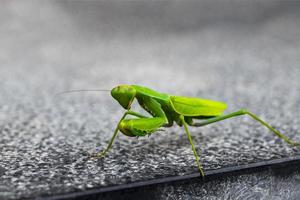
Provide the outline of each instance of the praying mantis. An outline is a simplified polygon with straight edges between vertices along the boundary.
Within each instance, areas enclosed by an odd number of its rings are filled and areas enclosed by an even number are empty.
[[[94,155],[97,158],[105,156],[112,146],[115,139],[119,131],[125,135],[131,137],[140,137],[152,134],[163,127],[169,127],[173,126],[174,122],[181,127],[183,126],[192,149],[196,162],[197,166],[202,177],[205,175],[193,142],[188,126],[201,127],[230,118],[231,118],[243,115],[247,115],[257,121],[262,125],[268,128],[272,132],[289,144],[300,146],[300,144],[291,140],[267,123],[252,113],[243,108],[239,110],[228,114],[223,114],[227,107],[226,103],[211,100],[191,97],[176,96],[158,92],[149,88],[137,85],[121,85],[114,87],[111,91],[111,95],[126,111],[120,119],[114,132],[105,150]],[[140,114],[131,110],[131,106],[134,100],[135,98],[140,106],[151,115],[151,117]],[[128,115],[136,117],[135,118],[125,119]],[[198,122],[194,122],[194,120],[199,120]]]

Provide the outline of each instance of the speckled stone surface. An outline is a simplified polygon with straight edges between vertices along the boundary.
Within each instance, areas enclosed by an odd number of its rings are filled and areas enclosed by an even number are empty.
[[[157,193],[157,199],[172,199],[172,197],[181,197],[177,199],[202,199],[207,200],[216,199],[256,199],[267,200],[271,199],[278,200],[284,199],[295,200],[299,199],[300,194],[299,190],[300,184],[299,167],[298,170],[290,172],[284,173],[272,170],[250,174],[247,174],[230,177],[225,177],[218,179],[208,181],[203,184],[200,184],[196,181],[190,182],[183,184],[175,184],[171,186],[166,186],[159,189]]]
[[[178,182],[144,187],[137,190],[129,190],[106,193],[100,195],[98,199],[94,196],[90,195],[86,199],[116,200],[123,199],[143,199],[147,200],[158,199],[164,199],[168,200],[179,199],[202,199],[206,200],[229,199],[237,199],[241,200],[246,199],[258,199],[267,200],[272,199],[279,200],[283,199],[298,200],[300,195],[299,191],[300,183],[299,169],[300,169],[299,163],[291,164],[290,162],[289,166],[285,166],[284,168],[277,168],[273,166],[273,169],[265,169],[262,171],[258,171],[250,173],[235,173],[235,176],[231,176],[225,175],[207,179],[207,178],[203,181],[199,181],[199,179],[191,179],[187,181],[182,181]],[[82,199],[82,196],[74,199]]]
[[[227,10],[217,4],[180,3],[171,1],[143,3],[129,2],[125,3],[54,1],[36,2],[4,1],[0,9],[0,199],[17,199],[51,195],[171,176],[189,174],[197,171],[190,145],[182,128],[174,127],[145,138],[129,138],[120,134],[108,155],[103,159],[95,160],[87,158],[89,154],[106,147],[118,120],[124,111],[107,93],[85,93],[60,96],[53,96],[58,92],[71,89],[109,89],[118,84],[124,83],[144,85],[166,93],[207,98],[223,101],[229,103],[228,112],[242,108],[246,108],[269,122],[292,139],[300,141],[300,50],[300,27],[299,4],[282,6],[280,2],[256,4],[233,3],[224,5]],[[247,117],[239,117],[201,128],[191,128],[194,142],[203,164],[205,171],[220,168],[298,155],[300,151],[296,148],[288,145],[255,122]],[[200,8],[205,14],[206,6],[212,9],[216,15],[196,14]],[[133,110],[142,111],[136,104]],[[181,13],[180,19],[176,13]]]

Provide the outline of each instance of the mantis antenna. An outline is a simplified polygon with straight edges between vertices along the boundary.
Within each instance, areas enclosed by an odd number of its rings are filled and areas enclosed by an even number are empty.
[[[102,89],[100,90],[69,90],[58,93],[54,96],[56,96],[69,93],[84,92],[91,92],[102,91],[100,92],[106,91],[110,91],[112,90]]]

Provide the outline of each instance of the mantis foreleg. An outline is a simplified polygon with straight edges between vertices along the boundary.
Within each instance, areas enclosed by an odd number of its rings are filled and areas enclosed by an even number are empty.
[[[296,145],[299,146],[300,144],[300,143],[299,143],[292,141],[289,139],[284,135],[267,123],[252,113],[244,109],[241,109],[241,110],[225,115],[212,118],[202,122],[190,124],[193,126],[199,127],[203,126],[216,122],[224,120],[230,118],[236,117],[242,115],[248,115],[255,120],[259,122],[264,126],[268,128],[268,129],[288,143],[292,145]]]
[[[180,118],[181,120],[187,135],[190,143],[192,147],[192,150],[196,159],[196,162],[199,170],[202,176],[203,178],[204,176],[204,174],[201,163],[200,163],[198,154],[197,153],[192,140],[191,135],[188,129],[187,123],[185,121],[183,116],[180,116]]]
[[[147,117],[135,112],[131,111],[126,111],[122,117],[121,118],[117,125],[117,126],[109,143],[107,147],[104,151],[101,152],[96,154],[95,157],[101,157],[106,156],[104,155],[108,152],[112,145],[118,132],[120,123],[122,122],[127,115],[131,115],[142,118],[147,118]]]
[[[158,102],[153,99],[146,97],[139,100],[140,105],[148,111],[153,117],[154,118],[150,118],[135,112],[131,111],[126,111],[118,123],[116,128],[110,141],[107,147],[104,151],[101,152],[96,154],[96,157],[100,157],[104,156],[108,152],[112,145],[116,137],[119,130],[123,131],[128,132],[132,135],[139,136],[143,136],[147,134],[149,134],[155,131],[159,128],[163,126],[167,121],[165,114],[161,108],[161,106]],[[133,119],[125,120],[126,115],[132,115],[137,117],[141,119]]]

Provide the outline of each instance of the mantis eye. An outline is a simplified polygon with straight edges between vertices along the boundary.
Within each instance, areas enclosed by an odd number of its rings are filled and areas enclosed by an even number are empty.
[[[136,90],[133,87],[125,85],[121,85],[123,86],[118,86],[112,89],[111,93],[112,97],[118,101],[121,106],[125,109],[130,109],[132,102],[133,101],[136,94]]]

